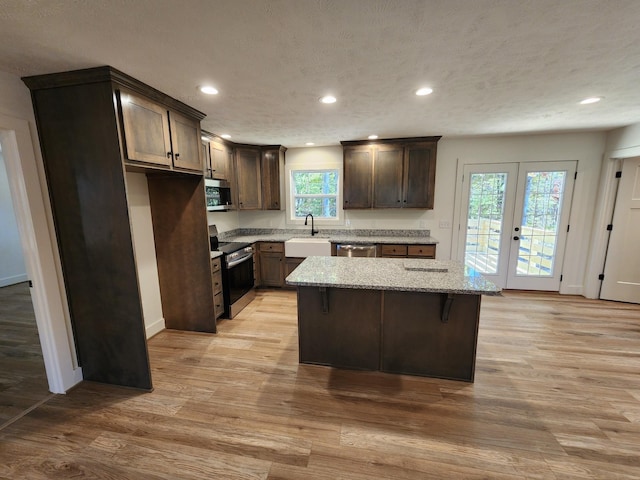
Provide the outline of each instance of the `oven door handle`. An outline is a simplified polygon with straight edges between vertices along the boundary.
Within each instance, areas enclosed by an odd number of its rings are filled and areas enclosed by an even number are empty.
[[[230,268],[234,267],[240,264],[253,258],[253,253],[248,254],[250,255],[244,256],[236,260],[232,261],[227,264],[227,267]]]

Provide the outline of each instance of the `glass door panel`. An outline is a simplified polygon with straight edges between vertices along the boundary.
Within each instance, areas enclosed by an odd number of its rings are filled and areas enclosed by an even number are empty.
[[[576,162],[541,162],[539,163],[525,163],[520,165],[516,203],[516,212],[513,222],[513,241],[511,247],[509,272],[506,287],[509,288],[559,291],[560,273],[568,223],[570,199],[572,191]]]
[[[485,164],[481,165],[468,165],[464,166],[463,189],[463,205],[467,214],[462,218],[461,230],[464,234],[460,235],[461,249],[464,253],[464,264],[480,272],[501,287],[505,286],[510,243],[509,238],[513,215],[515,187],[517,175],[517,164]]]
[[[563,171],[557,172],[539,171],[541,172],[527,172],[523,212],[519,246],[518,265],[516,275],[553,276],[554,265],[560,218],[560,214],[567,172]]]
[[[500,240],[503,229],[503,218],[507,173],[471,173],[469,181],[469,201],[465,249],[465,264],[482,273],[496,274],[498,270],[498,262],[500,254]]]

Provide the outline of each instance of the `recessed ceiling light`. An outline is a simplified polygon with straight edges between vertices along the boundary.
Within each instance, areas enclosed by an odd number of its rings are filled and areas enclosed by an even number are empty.
[[[309,146],[313,146],[316,144],[313,142],[306,142],[306,144],[304,145]]]
[[[208,85],[204,85],[199,87],[199,90],[203,93],[207,94],[208,95],[215,95],[219,93],[217,89],[215,87]]]
[[[227,134],[223,134],[222,133],[221,138],[226,139],[230,139],[231,137],[231,135]]]
[[[337,101],[336,97],[329,95],[322,97],[318,100],[322,103],[329,104],[335,103]]]
[[[370,135],[369,134],[368,139],[373,140],[378,139],[378,135],[372,134],[374,135]]]
[[[590,97],[585,99],[580,102],[579,103],[583,105],[595,103],[599,102],[602,98],[603,97]]]
[[[425,96],[430,94],[434,91],[431,88],[425,87],[417,90],[415,93],[418,96]]]

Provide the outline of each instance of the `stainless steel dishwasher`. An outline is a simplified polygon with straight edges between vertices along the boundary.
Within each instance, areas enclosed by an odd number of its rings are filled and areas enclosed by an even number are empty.
[[[366,245],[344,244],[339,244],[336,246],[337,256],[348,257],[376,257],[376,245]]]

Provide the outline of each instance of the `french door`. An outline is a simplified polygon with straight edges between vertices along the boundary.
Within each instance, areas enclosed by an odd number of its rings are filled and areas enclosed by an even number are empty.
[[[501,288],[558,291],[568,223],[576,162],[548,162],[464,165],[463,180],[462,210],[458,251],[463,253],[464,264],[483,274]]]

